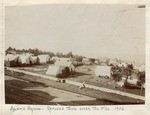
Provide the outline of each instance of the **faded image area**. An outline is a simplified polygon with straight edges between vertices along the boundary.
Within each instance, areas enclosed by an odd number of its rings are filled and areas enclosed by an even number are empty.
[[[76,106],[87,105],[113,105],[136,104],[145,104],[145,30],[145,5],[118,5],[78,4],[60,4],[54,5],[41,5],[19,6],[9,6],[5,7],[5,65],[5,104],[33,104],[56,105],[72,105]]]

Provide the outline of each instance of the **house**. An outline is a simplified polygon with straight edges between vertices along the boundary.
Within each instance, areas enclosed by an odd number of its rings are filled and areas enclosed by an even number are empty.
[[[18,57],[20,57],[21,63],[26,65],[30,65],[34,64],[34,60],[32,59],[32,55],[28,54],[22,54]]]
[[[111,75],[111,66],[97,66],[95,70],[95,75],[98,76],[108,76],[110,79]]]
[[[57,75],[62,74],[62,72],[65,68],[65,66],[51,65],[48,67],[48,70],[46,72],[47,75],[59,76]]]
[[[33,64],[39,64],[40,62],[40,60],[38,56],[31,56],[32,60],[33,60]]]
[[[4,65],[8,67],[11,67],[20,66],[21,62],[20,57],[17,55],[12,54],[8,54],[5,56],[5,60]]]
[[[50,61],[50,56],[48,55],[38,55],[38,57],[40,61],[41,65],[43,63],[49,63]]]
[[[69,68],[71,72],[75,71],[75,67],[72,63],[72,62],[59,61],[56,61],[54,64],[58,66],[62,66],[69,67]]]

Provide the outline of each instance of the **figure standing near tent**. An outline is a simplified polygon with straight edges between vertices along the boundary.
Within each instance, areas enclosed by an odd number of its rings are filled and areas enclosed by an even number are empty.
[[[85,83],[84,81],[80,87],[80,89],[85,88]]]
[[[58,78],[56,82],[61,82],[61,78]]]

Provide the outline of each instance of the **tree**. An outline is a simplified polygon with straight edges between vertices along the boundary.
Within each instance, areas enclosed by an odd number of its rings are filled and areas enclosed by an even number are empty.
[[[52,57],[54,56],[54,53],[52,52],[48,52],[49,56]]]
[[[39,49],[37,48],[35,49],[34,50],[34,55],[37,56],[39,55]]]
[[[7,52],[13,49],[11,48],[13,47],[10,47],[5,51]]]
[[[73,57],[73,56],[72,52],[68,52],[70,53],[66,54],[67,59],[68,58]]]
[[[23,54],[25,51],[25,49],[22,49]]]
[[[81,62],[82,62],[83,56],[74,55],[73,57],[76,61]]]

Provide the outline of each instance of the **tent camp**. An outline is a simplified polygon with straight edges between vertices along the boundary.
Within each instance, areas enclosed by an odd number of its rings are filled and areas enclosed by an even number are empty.
[[[69,67],[69,68],[71,72],[75,71],[75,66],[71,63],[73,62],[65,62],[61,61],[57,61],[56,60],[55,65],[60,66],[62,66]]]
[[[28,64],[26,65],[33,64],[34,64],[34,60],[32,59],[31,55],[27,55],[24,54],[20,55],[20,59],[22,64]]]
[[[39,56],[33,56],[31,57],[33,61],[33,64],[39,64],[39,60],[40,61],[38,57]]]
[[[40,63],[49,63],[50,61],[50,56],[48,55],[38,55],[38,57],[40,61]]]
[[[62,70],[65,69],[65,66],[51,65],[48,67],[48,71],[47,69],[46,74],[56,76],[59,74],[62,74]]]
[[[97,66],[95,70],[95,75],[98,76],[108,76],[110,79],[111,75],[111,66]]]
[[[8,67],[10,67],[19,66],[21,63],[21,61],[18,55],[11,54],[7,54],[5,57],[5,61],[4,65]]]

